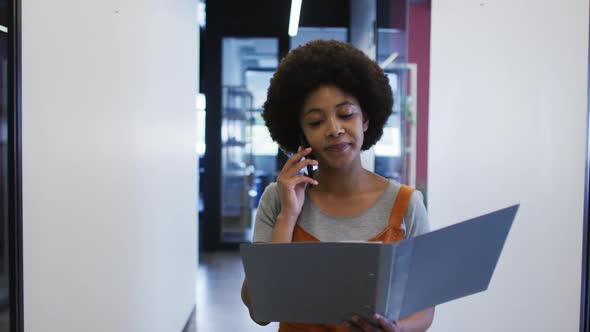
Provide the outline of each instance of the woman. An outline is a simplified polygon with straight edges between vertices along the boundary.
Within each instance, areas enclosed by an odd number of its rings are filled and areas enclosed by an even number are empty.
[[[293,50],[281,61],[271,81],[262,115],[273,139],[283,148],[296,153],[287,160],[275,183],[268,185],[261,198],[255,223],[254,242],[329,241],[363,240],[393,242],[428,232],[429,226],[422,195],[417,191],[364,169],[361,163],[360,153],[374,145],[382,135],[384,125],[392,111],[393,98],[388,80],[381,68],[361,52],[350,45],[342,42],[317,40]],[[430,308],[395,322],[377,315],[370,321],[357,316],[340,325],[306,324],[281,322],[279,331],[426,331],[432,323],[434,308]],[[300,170],[308,166],[318,166],[312,177],[300,174]],[[242,299],[250,311],[247,283],[243,282]]]

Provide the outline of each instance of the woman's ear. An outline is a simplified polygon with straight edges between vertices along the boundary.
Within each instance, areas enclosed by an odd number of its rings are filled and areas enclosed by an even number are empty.
[[[369,124],[369,120],[365,113],[363,111],[363,132],[366,132],[368,130]]]

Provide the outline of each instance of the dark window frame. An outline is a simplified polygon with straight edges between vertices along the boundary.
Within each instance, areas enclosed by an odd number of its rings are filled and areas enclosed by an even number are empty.
[[[590,231],[588,223],[589,219],[590,194],[589,192],[590,170],[590,50],[589,48],[588,61],[588,68],[587,77],[588,81],[587,88],[587,130],[586,137],[587,137],[586,148],[585,183],[584,184],[585,189],[583,223],[583,241],[582,264],[582,277],[580,307],[580,332],[590,332],[590,258],[590,248],[588,241],[590,238]]]
[[[10,15],[8,25],[9,42],[8,89],[8,112],[7,116],[8,126],[8,185],[9,223],[8,227],[9,247],[9,266],[10,332],[23,332],[23,281],[22,236],[22,203],[21,132],[21,24],[21,2],[17,0],[10,0],[9,5]]]

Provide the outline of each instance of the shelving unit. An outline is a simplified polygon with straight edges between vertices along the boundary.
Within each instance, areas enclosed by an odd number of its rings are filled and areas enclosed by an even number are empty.
[[[253,224],[252,210],[253,200],[249,194],[255,184],[255,171],[252,138],[253,110],[253,98],[252,93],[242,86],[223,86],[223,112],[221,132],[222,140],[222,153],[221,174],[222,178],[221,205],[221,232],[222,240],[226,242],[244,242],[251,239]]]

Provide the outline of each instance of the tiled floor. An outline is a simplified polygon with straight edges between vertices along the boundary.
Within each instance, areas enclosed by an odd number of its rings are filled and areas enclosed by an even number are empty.
[[[217,332],[232,331],[241,332],[278,331],[278,326],[277,322],[263,327],[251,321],[247,311],[240,298],[240,292],[244,274],[239,252],[220,252],[209,254],[201,254],[197,278],[197,305],[196,319],[198,332]]]

